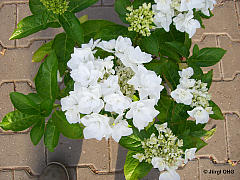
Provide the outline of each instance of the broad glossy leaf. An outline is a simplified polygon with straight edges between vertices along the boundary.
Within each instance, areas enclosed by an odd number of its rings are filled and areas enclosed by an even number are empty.
[[[28,96],[18,92],[12,92],[11,91],[10,96],[11,101],[15,108],[22,112],[22,113],[36,115],[40,115],[40,109],[39,105],[38,105],[28,97]]]
[[[30,93],[26,96],[30,99],[36,104],[40,105],[43,100],[42,99],[39,94],[35,93]]]
[[[207,145],[207,143],[203,141],[203,140],[198,137],[188,136],[186,136],[182,138],[183,140],[183,148],[184,150],[192,148],[195,148],[196,146],[197,150],[199,150],[205,146]]]
[[[115,10],[118,14],[119,16],[119,17],[124,23],[129,24],[128,20],[127,22],[126,19],[126,14],[130,12],[125,9],[130,6],[131,6],[131,4],[130,0],[115,0],[115,6],[114,4]]]
[[[129,150],[140,152],[144,151],[143,150],[141,142],[141,139],[137,136],[134,134],[133,134],[129,136],[124,136],[120,139],[119,144]]]
[[[56,36],[53,43],[53,49],[54,49],[57,56],[58,62],[58,67],[60,74],[60,76],[63,76],[67,68],[67,63],[71,57],[72,52],[73,54],[74,48],[75,43],[73,39],[69,37],[66,33],[62,33],[57,35]]]
[[[42,117],[38,115],[32,115],[24,114],[17,110],[15,111],[13,111],[5,115],[5,116],[0,124],[0,127],[5,130],[20,131],[24,130],[30,127],[35,123],[42,119]]]
[[[57,58],[54,52],[52,52],[45,60],[41,65],[38,72],[36,77],[35,80],[36,89],[38,93],[42,99],[50,99],[54,102],[55,101],[58,90],[57,77],[57,71],[58,67]]]
[[[53,101],[50,99],[46,99],[42,101],[40,105],[41,113],[42,116],[47,117],[51,114],[53,107]]]
[[[188,57],[189,55],[189,50],[183,43],[175,41],[171,41],[173,42],[166,42],[166,44],[173,48],[177,53],[184,57]]]
[[[10,38],[10,40],[16,39],[20,39],[24,37],[28,36],[37,32],[41,30],[47,29],[49,27],[59,27],[59,25],[56,20],[54,16],[53,16],[47,12],[42,12],[44,13],[41,13],[29,16],[23,19],[18,23],[17,27]]]
[[[55,111],[52,118],[53,118],[53,121],[58,130],[66,137],[73,139],[82,139],[83,137],[83,132],[84,126],[78,123],[74,124],[70,124],[66,119],[64,112],[60,111]]]
[[[34,14],[40,14],[47,11],[46,7],[39,1],[41,0],[29,0],[29,7],[33,15]]]
[[[159,44],[158,39],[156,33],[152,33],[151,35],[147,37],[143,37],[141,43],[142,50],[145,52],[150,53],[154,55],[159,56]]]
[[[77,42],[79,46],[80,45],[84,42],[84,32],[82,27],[78,19],[75,15],[76,14],[66,11],[65,13],[59,16],[59,22],[65,31],[67,35]]]
[[[97,2],[99,0],[70,0],[68,6],[69,6],[68,11],[70,11],[74,13],[78,12],[89,7]]]
[[[209,106],[212,107],[212,110],[214,114],[210,114],[210,118],[217,120],[224,120],[225,119],[222,113],[220,108],[219,108],[217,104],[216,105],[213,101],[209,101]]]
[[[53,41],[49,41],[48,43],[44,44],[36,51],[35,52],[33,55],[32,60],[32,62],[39,62],[45,59],[46,57],[47,56],[51,53],[52,49],[52,47]]]
[[[52,120],[53,119],[49,119],[47,124],[46,127],[44,135],[44,143],[46,147],[47,147],[50,152],[53,152],[58,143],[59,139],[60,133],[55,125]]]
[[[132,157],[138,152],[130,151],[127,154],[124,167],[124,173],[126,180],[138,180],[142,178],[147,175],[152,168],[152,165],[146,162],[139,162],[139,160]]]
[[[200,50],[198,55],[196,56],[194,55],[189,58],[188,62],[193,63],[201,67],[206,67],[214,65],[220,61],[226,52],[227,51],[221,48],[204,48]]]
[[[207,88],[210,88],[211,84],[212,84],[213,70],[212,70],[208,71],[208,72],[209,73],[203,74],[202,78],[202,82],[207,83]]]
[[[84,41],[85,43],[89,42],[89,40],[95,36],[102,28],[110,25],[114,25],[115,23],[105,20],[90,20],[86,21],[86,22],[82,24],[82,27],[84,31]]]
[[[34,125],[30,132],[30,137],[33,144],[36,145],[39,143],[44,133],[45,127],[45,121],[43,117],[41,120]]]
[[[196,43],[193,48],[193,56],[198,56],[200,51],[198,45]]]

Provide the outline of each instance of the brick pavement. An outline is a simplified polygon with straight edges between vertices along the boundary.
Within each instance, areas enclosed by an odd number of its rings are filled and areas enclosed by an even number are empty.
[[[240,92],[240,65],[239,61],[240,53],[240,31],[239,27],[240,23],[240,2],[231,0],[218,0],[214,12],[215,16],[209,20],[204,21],[206,28],[198,30],[196,34],[193,38],[193,42],[198,44],[201,47],[221,47],[227,50],[227,53],[219,64],[209,68],[204,68],[204,71],[214,68],[214,73],[213,84],[210,90],[213,96],[213,100],[220,106],[225,116],[225,121],[210,120],[206,128],[209,129],[215,125],[217,128],[215,135],[208,141],[209,145],[200,150],[197,154],[197,158],[178,170],[183,180],[236,180],[240,179],[240,163],[233,167],[227,163],[227,160],[240,161],[240,142],[239,138],[240,134],[240,100],[239,96]],[[46,150],[42,142],[35,147],[32,144],[29,137],[29,129],[19,133],[9,132],[4,132],[0,130],[0,180],[36,180],[38,176],[47,163],[53,161],[60,161],[66,165],[71,175],[71,180],[123,180],[124,178],[122,171],[126,154],[127,151],[120,147],[112,140],[99,142],[94,140],[87,141],[83,140],[69,140],[63,137],[60,138],[59,146],[53,154]],[[62,31],[61,29],[49,29],[35,34],[20,40],[9,41],[8,39],[16,26],[17,22],[30,14],[28,7],[28,0],[0,0],[0,90],[0,118],[14,109],[10,102],[8,95],[13,91],[18,91],[24,93],[34,92],[33,79],[37,71],[39,65],[31,62],[31,57],[34,51],[43,43],[53,38],[54,35]],[[90,19],[105,19],[121,23],[113,9],[113,4],[114,0],[101,0],[96,4],[80,13],[78,15],[88,14]],[[157,180],[159,175],[157,170],[153,170],[144,180]],[[220,169],[222,171],[220,175],[217,175]],[[212,174],[209,170],[215,170]],[[204,170],[208,171],[205,175]]]

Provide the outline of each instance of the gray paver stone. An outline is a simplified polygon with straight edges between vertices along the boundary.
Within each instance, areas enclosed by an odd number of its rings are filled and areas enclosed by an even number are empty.
[[[6,171],[2,170],[2,172],[0,169],[0,180],[13,180],[13,175],[12,171]]]
[[[0,86],[0,122],[4,116],[9,112],[13,111],[14,109],[12,104],[10,100],[9,93],[14,91],[14,87],[13,83],[5,83]]]

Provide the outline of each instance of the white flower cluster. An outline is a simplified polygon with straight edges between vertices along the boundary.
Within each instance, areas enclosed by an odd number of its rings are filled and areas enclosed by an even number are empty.
[[[108,41],[92,40],[87,44],[83,44],[81,48],[75,48],[70,60],[67,64],[71,70],[70,75],[75,82],[74,87],[74,91],[70,91],[70,95],[61,99],[62,110],[63,110],[69,123],[82,123],[85,127],[83,131],[85,139],[95,138],[101,140],[103,137],[108,138],[112,136],[114,140],[118,142],[122,136],[127,136],[132,134],[132,129],[128,127],[128,123],[126,119],[133,119],[133,125],[140,130],[147,126],[159,113],[154,107],[160,98],[160,93],[164,87],[161,85],[162,79],[153,72],[146,69],[142,63],[150,62],[152,59],[151,55],[141,51],[140,47],[133,47],[131,40],[120,36],[116,39]],[[96,56],[97,49],[102,49],[113,54],[103,59]],[[134,100],[137,94],[140,100],[136,101]]]
[[[200,80],[196,81],[195,79],[190,79],[190,77],[194,74],[193,70],[190,66],[189,68],[184,69],[181,71],[179,71],[180,79],[180,83],[177,87],[177,89],[171,92],[171,97],[178,103],[182,103],[186,105],[190,105],[194,109],[191,111],[187,111],[187,112],[191,117],[196,119],[196,124],[201,123],[203,124],[208,122],[209,118],[209,114],[213,114],[212,107],[209,107],[209,101],[211,98],[210,94],[208,92],[207,83],[200,82],[202,81]]]
[[[155,14],[154,18],[154,22],[158,28],[164,28],[168,33],[169,29],[169,28],[172,23],[173,22],[176,27],[176,29],[182,32],[186,32],[188,33],[190,38],[195,34],[197,28],[200,28],[200,24],[194,17],[193,13],[193,9],[199,10],[205,15],[210,17],[209,10],[213,10],[213,5],[216,4],[215,0],[155,0],[156,4],[152,5],[152,8]]]
[[[157,138],[154,132],[149,139],[145,139],[142,143],[142,146],[144,150],[144,153],[138,153],[132,157],[137,158],[140,162],[144,161],[149,163],[153,165],[154,168],[158,168],[160,172],[161,171],[167,170],[167,172],[162,173],[159,178],[159,180],[166,179],[171,180],[180,179],[179,175],[176,173],[176,169],[184,163],[187,164],[188,160],[192,160],[195,156],[195,151],[196,153],[197,148],[186,149],[185,152],[181,149],[180,149],[183,145],[183,140],[179,140],[172,132],[170,128],[167,127],[167,123],[166,123],[159,125],[160,124],[155,124],[156,129],[157,129],[159,134]]]

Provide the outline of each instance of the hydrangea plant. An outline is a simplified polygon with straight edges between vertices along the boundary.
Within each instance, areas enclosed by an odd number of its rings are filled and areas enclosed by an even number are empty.
[[[195,44],[191,53],[192,43],[191,39],[197,28],[204,27],[201,19],[213,16],[212,11],[215,0],[115,0],[115,10],[125,25],[118,24],[104,20],[87,20],[85,15],[79,19],[74,14],[98,2],[95,0],[29,0],[29,5],[32,15],[24,18],[19,22],[10,39],[19,39],[48,28],[63,28],[64,32],[56,35],[54,39],[41,46],[33,55],[32,61],[41,64],[34,80],[36,88],[36,93],[25,94],[14,92],[10,93],[10,98],[16,110],[7,114],[0,123],[0,127],[4,130],[21,131],[31,127],[30,137],[34,145],[38,144],[43,136],[45,146],[52,152],[57,146],[60,134],[72,139],[95,139],[99,140],[111,138],[129,150],[125,161],[124,172],[126,180],[135,180],[143,178],[153,168],[157,168],[160,172],[159,180],[177,180],[181,177],[177,174],[176,169],[194,158],[197,151],[208,144],[202,138],[212,133],[204,129],[209,119],[225,119],[219,107],[211,100],[211,96],[208,92],[212,82],[213,70],[203,73],[201,67],[209,67],[219,62],[224,55],[226,51],[220,48],[210,47],[201,49]]]

